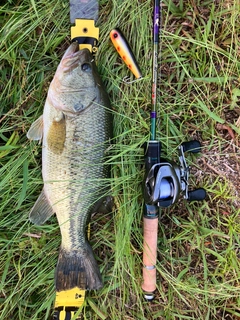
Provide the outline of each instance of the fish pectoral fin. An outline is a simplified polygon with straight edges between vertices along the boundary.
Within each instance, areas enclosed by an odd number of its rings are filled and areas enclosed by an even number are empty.
[[[41,115],[37,120],[33,122],[30,128],[27,133],[27,138],[30,140],[41,140],[43,136],[43,115]]]
[[[66,122],[65,117],[63,113],[62,112],[59,116],[54,118],[49,128],[47,135],[47,140],[48,148],[54,153],[59,155],[63,152],[66,138]]]
[[[30,221],[36,225],[41,225],[49,219],[54,213],[54,212],[45,195],[44,191],[43,189],[40,195],[34,205],[29,214],[29,217]]]

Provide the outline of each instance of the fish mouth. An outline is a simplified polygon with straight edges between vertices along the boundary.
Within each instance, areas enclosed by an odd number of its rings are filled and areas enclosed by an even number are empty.
[[[63,59],[69,58],[74,54],[79,51],[79,46],[77,42],[72,42],[71,44],[65,52],[62,58]]]
[[[93,60],[93,58],[91,52],[88,50],[90,49],[84,48],[80,50],[79,49],[75,52],[78,52],[80,59],[81,62],[83,63],[88,62],[92,62]]]
[[[72,50],[74,53],[79,51],[79,45],[77,41],[75,41],[71,43],[70,47],[72,47]]]
[[[79,50],[79,46],[78,42],[73,42],[69,47],[65,53],[62,59],[62,65],[64,74],[65,73],[70,71],[78,67],[80,63],[81,64],[86,63],[91,63],[93,59],[91,54],[89,50],[86,48]]]
[[[84,49],[79,50],[79,43],[75,41],[74,43],[73,41],[65,53],[63,57],[64,58],[71,58],[71,57],[76,55],[77,53],[79,56],[83,56],[86,60],[92,60],[91,52],[86,48],[82,48]]]

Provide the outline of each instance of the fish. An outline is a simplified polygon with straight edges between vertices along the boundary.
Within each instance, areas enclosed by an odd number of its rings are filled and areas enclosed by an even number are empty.
[[[110,38],[114,46],[124,62],[138,80],[142,78],[142,74],[138,64],[132,51],[126,39],[122,33],[118,28],[116,28],[110,31]]]
[[[55,286],[57,291],[69,290],[76,287],[85,290],[99,289],[103,286],[100,271],[86,233],[88,221],[94,212],[110,212],[114,201],[109,194],[109,167],[106,163],[109,158],[109,152],[111,148],[112,134],[112,115],[110,101],[99,74],[91,53],[88,49],[79,50],[78,44],[74,42],[68,48],[63,56],[50,85],[42,114],[31,126],[27,134],[28,139],[42,142],[42,166],[43,188],[41,193],[29,214],[30,221],[36,225],[40,225],[47,221],[52,215],[56,214],[61,233],[61,244],[55,274]]]

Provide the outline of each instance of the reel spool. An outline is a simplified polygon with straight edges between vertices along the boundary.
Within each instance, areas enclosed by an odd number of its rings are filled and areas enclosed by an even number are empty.
[[[150,141],[146,149],[145,162],[147,174],[144,185],[144,196],[146,207],[150,206],[154,206],[166,208],[177,202],[182,192],[184,198],[189,201],[203,201],[206,197],[206,191],[202,188],[189,191],[188,187],[189,169],[187,165],[184,153],[187,152],[196,153],[200,152],[201,146],[200,142],[196,140],[184,142],[179,146],[179,164],[176,164],[175,162],[160,158],[161,150],[161,143],[158,141]],[[151,212],[146,216],[151,216]]]

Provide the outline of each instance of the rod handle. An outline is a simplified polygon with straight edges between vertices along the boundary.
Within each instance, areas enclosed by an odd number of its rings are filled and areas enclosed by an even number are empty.
[[[144,294],[146,300],[150,301],[154,299],[154,293],[156,289],[156,272],[157,250],[158,224],[158,217],[154,218],[147,218],[143,217],[143,235],[144,239],[143,248],[143,280],[142,287]]]

